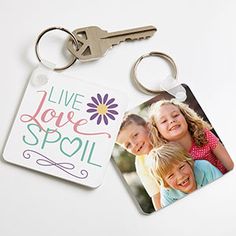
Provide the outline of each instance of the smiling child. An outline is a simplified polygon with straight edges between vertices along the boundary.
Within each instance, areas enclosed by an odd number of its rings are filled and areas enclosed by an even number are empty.
[[[116,143],[120,145],[130,153],[135,155],[135,164],[136,172],[140,179],[140,180],[151,199],[154,207],[157,210],[161,208],[160,203],[159,183],[151,176],[148,168],[145,164],[145,159],[153,147],[151,143],[150,137],[150,131],[148,127],[148,123],[144,119],[138,115],[134,114],[128,114],[124,119],[121,125],[119,133],[117,137]]]
[[[162,100],[157,102],[151,106],[149,114],[150,120],[150,126],[152,141],[153,146],[157,147],[163,144],[171,141],[179,143],[191,156],[195,160],[206,160],[216,167],[224,174],[230,170],[232,170],[234,165],[232,160],[227,151],[223,145],[219,140],[211,131],[212,127],[205,121],[192,109],[186,104],[179,102],[174,99],[169,100]]]
[[[164,144],[159,148],[155,148],[150,152],[146,161],[150,169],[151,174],[161,183],[160,191],[161,201],[161,206],[164,207],[172,203],[190,193],[204,186],[222,176],[222,173],[215,167],[206,160],[198,160],[194,162],[192,158],[181,145],[173,142],[171,142]]]

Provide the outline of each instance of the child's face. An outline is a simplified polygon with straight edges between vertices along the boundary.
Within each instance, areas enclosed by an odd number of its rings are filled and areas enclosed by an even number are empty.
[[[138,125],[132,122],[120,132],[117,139],[117,143],[124,147],[127,151],[135,155],[145,155],[149,153],[151,151],[152,147],[148,134],[148,130],[146,126],[144,126]]]
[[[183,114],[182,114],[177,106],[171,104],[168,104],[161,106],[159,110],[156,115],[155,119],[156,125],[159,131],[164,138],[169,141],[178,141],[178,140],[186,135],[188,131],[188,125]]]
[[[167,174],[164,179],[165,181],[169,186],[170,187],[174,189],[179,190],[185,193],[190,193],[195,190],[196,190],[196,183],[194,174],[192,169],[188,162],[179,162],[178,164],[174,164],[170,171]]]

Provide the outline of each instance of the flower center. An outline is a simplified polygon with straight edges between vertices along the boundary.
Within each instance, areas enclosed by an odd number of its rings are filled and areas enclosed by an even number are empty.
[[[102,115],[106,114],[107,110],[108,110],[106,105],[104,104],[99,104],[97,108],[97,112]]]

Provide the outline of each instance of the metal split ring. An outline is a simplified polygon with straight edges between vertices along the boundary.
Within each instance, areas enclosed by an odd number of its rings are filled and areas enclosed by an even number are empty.
[[[177,77],[177,69],[176,65],[174,61],[171,57],[164,53],[160,52],[151,52],[149,53],[144,55],[138,58],[136,62],[134,64],[131,71],[131,78],[134,82],[137,88],[142,92],[146,94],[152,95],[155,94],[155,95],[160,93],[160,90],[152,90],[146,87],[138,80],[137,73],[137,68],[140,63],[144,58],[151,57],[156,56],[154,57],[159,57],[165,60],[169,63],[171,67],[172,76],[175,80]]]
[[[61,27],[52,27],[43,31],[38,37],[35,45],[35,49],[36,55],[39,61],[47,67],[49,66],[43,62],[45,61],[40,57],[39,52],[39,43],[41,39],[44,35],[50,31],[55,30],[60,30],[66,32],[72,38],[74,45],[77,51],[79,47],[79,46],[78,42],[76,38],[73,33],[72,33],[66,29]],[[62,67],[57,67],[53,69],[56,71],[63,70],[68,68],[72,65],[74,64],[77,59],[76,57],[72,55],[71,59],[68,63],[68,64]]]

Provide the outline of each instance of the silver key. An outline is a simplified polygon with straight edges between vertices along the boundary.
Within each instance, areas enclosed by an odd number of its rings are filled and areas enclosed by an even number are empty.
[[[67,47],[70,52],[77,58],[81,61],[87,61],[96,60],[104,56],[108,49],[115,45],[119,44],[121,42],[128,40],[134,40],[145,39],[151,37],[155,33],[157,29],[153,26],[149,26],[120,31],[109,33],[103,30],[96,26],[87,27],[74,30],[73,33],[77,39],[80,46],[78,50],[76,50],[74,45],[73,40],[69,39],[67,43]]]

